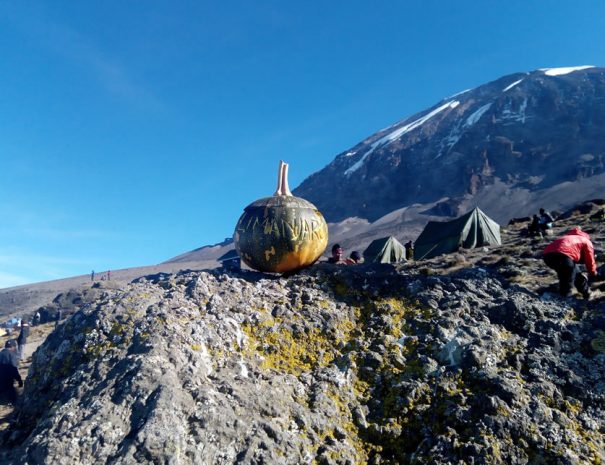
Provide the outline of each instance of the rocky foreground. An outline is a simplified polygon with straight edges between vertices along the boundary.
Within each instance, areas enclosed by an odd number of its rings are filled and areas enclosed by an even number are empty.
[[[542,246],[509,233],[509,244],[491,251],[474,251],[477,262],[461,255],[448,270],[434,262],[400,267],[367,265],[342,267],[321,264],[288,278],[253,273],[189,272],[156,275],[137,280],[122,289],[107,289],[60,325],[34,355],[21,404],[4,439],[2,463],[163,464],[596,464],[605,460],[605,303],[598,291],[590,302],[574,298],[565,300],[534,284],[541,279],[555,283],[554,273],[543,270],[537,252]],[[521,261],[539,277],[524,286]],[[510,253],[513,241],[524,241],[523,258]]]

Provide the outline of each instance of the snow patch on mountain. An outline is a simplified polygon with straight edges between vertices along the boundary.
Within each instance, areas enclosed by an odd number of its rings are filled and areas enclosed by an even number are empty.
[[[433,159],[439,159],[443,154],[445,148],[447,154],[455,144],[460,140],[462,133],[460,129],[460,124],[456,125],[450,133],[446,138],[442,140],[440,152]]]
[[[526,117],[526,111],[528,100],[526,96],[523,101],[520,107],[519,115],[521,119],[519,120],[523,123],[525,123]]]
[[[440,106],[432,111],[412,122],[407,124],[375,141],[367,152],[354,164],[343,173],[348,176],[360,168],[371,153],[372,154],[377,149],[385,146],[398,139],[405,134],[419,127],[436,115],[444,110],[456,108],[461,103],[458,101],[450,101]]]
[[[506,92],[514,87],[523,81],[525,79],[520,79],[507,86],[504,90],[503,88],[502,92]]]
[[[464,129],[472,126],[477,123],[482,116],[487,112],[493,103],[489,103],[482,106],[474,112],[466,119],[462,125],[459,121],[454,128],[450,132],[448,136],[442,140],[440,152],[433,158],[438,160],[444,153],[448,153],[452,148],[460,139],[463,133]]]
[[[549,68],[545,68],[539,69],[549,76],[558,76],[568,74],[572,72],[591,68],[595,67],[592,65],[587,65],[583,66],[571,67]]]
[[[518,111],[513,110],[510,102],[506,104],[502,112],[498,121],[511,124],[515,122],[521,122],[523,125],[526,121],[526,112],[528,101],[526,97],[519,107]]]
[[[473,89],[465,89],[465,90],[458,92],[442,100],[448,100],[454,97],[456,97],[463,94],[470,92]]]
[[[487,103],[489,104],[484,105],[477,110],[467,118],[466,122],[464,123],[464,127],[469,127],[475,124],[483,115],[492,105],[492,103]]]

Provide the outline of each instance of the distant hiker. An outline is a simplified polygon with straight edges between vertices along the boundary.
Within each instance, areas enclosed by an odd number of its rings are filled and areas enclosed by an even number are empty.
[[[233,249],[218,257],[217,260],[221,265],[222,269],[227,272],[237,272],[241,271],[241,260],[237,250]]]
[[[95,273],[93,269],[91,272],[91,282],[94,282],[95,277]]]
[[[61,309],[58,309],[55,316],[55,327],[56,329],[59,324],[62,316],[62,312]]]
[[[551,228],[553,227],[554,219],[550,213],[544,210],[544,208],[540,208],[539,213],[540,213],[539,220],[539,225],[540,231],[543,236],[546,234],[546,230]]]
[[[237,272],[241,271],[241,260],[239,257],[235,257],[235,258],[222,261],[222,267],[225,271],[230,272]]]
[[[0,364],[9,364],[17,368],[18,367],[19,359],[17,352],[18,345],[16,339],[10,339],[5,342],[5,347],[0,353]]]
[[[21,322],[21,329],[19,335],[17,339],[18,349],[18,354],[20,359],[24,358],[23,357],[23,353],[24,347],[27,342],[27,338],[28,338],[30,331],[30,329],[23,319]]]
[[[41,320],[41,316],[39,312],[36,312],[33,319],[33,326],[37,326],[39,325]]]
[[[414,256],[414,249],[413,242],[410,240],[404,244],[406,259],[409,260],[413,260]]]
[[[528,227],[528,233],[529,237],[541,236],[542,234],[541,235],[540,221],[539,216],[534,214],[532,218],[532,220]]]
[[[357,251],[353,251],[348,259],[346,259],[346,263],[349,264],[359,264],[363,262],[363,259],[361,253]]]
[[[559,291],[561,295],[566,297],[571,295],[571,290],[574,285],[586,300],[590,297],[589,280],[578,268],[577,264],[584,264],[591,276],[596,276],[597,271],[594,253],[594,248],[589,235],[582,231],[580,227],[576,227],[567,232],[565,235],[555,240],[545,248],[543,258],[546,265],[556,271],[559,279]]]
[[[14,340],[9,340],[5,344],[5,348],[0,353],[0,396],[6,401],[12,404],[16,403],[17,397],[17,393],[14,386],[14,381],[18,382],[19,387],[23,387],[23,382],[18,370],[18,360],[16,352],[17,348],[17,342]]]
[[[328,263],[337,264],[344,264],[346,263],[343,257],[344,252],[342,248],[339,244],[334,244],[332,248],[332,256],[328,259]]]
[[[110,281],[111,277],[111,272],[109,269],[107,272],[107,280]]]

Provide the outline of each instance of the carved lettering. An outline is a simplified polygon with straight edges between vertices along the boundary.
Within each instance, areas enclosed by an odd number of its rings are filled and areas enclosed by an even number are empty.
[[[290,236],[288,237],[292,240],[297,240],[299,237],[299,228],[296,224],[296,223],[292,224],[287,221],[283,221],[284,227],[285,230],[287,227],[287,231],[285,231],[285,235]]]
[[[252,231],[255,229],[259,222],[258,218],[255,214],[254,216],[250,216],[248,221],[247,230]]]
[[[266,235],[271,235],[277,238],[285,237],[294,242],[301,243],[308,241],[323,241],[326,237],[326,231],[324,226],[324,222],[316,218],[305,218],[297,216],[294,211],[289,220],[282,219],[278,220],[265,209],[264,213],[264,217],[258,214],[244,213],[236,228],[240,233],[257,234],[261,232]]]
[[[263,228],[264,234],[271,234],[274,229],[277,231],[278,227],[273,218],[266,218],[263,222]]]
[[[300,223],[302,235],[303,239],[306,239],[309,235],[309,223],[307,219],[303,220],[301,219]]]
[[[314,226],[312,234],[312,238],[319,241],[323,240],[325,236],[325,232],[323,227],[322,227],[321,223],[316,220],[313,220]]]

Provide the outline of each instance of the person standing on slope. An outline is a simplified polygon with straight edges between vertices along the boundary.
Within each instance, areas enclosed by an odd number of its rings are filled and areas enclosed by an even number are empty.
[[[591,276],[595,276],[597,271],[593,245],[588,234],[582,231],[580,227],[574,227],[563,236],[557,239],[550,244],[544,249],[543,258],[546,265],[556,271],[559,279],[559,291],[561,295],[566,297],[571,295],[573,285],[582,294],[585,299],[590,298],[589,282],[585,275],[581,273],[577,265],[584,264]]]
[[[18,349],[18,355],[21,360],[23,357],[25,344],[27,343],[27,339],[30,333],[30,329],[28,324],[22,318],[21,325],[21,329],[19,335],[17,339]]]
[[[414,246],[412,240],[410,240],[404,244],[405,251],[406,257],[404,257],[408,260],[413,260],[414,252]]]
[[[5,342],[5,347],[0,353],[0,399],[14,405],[17,400],[17,392],[14,386],[14,381],[18,382],[19,387],[23,387],[23,382],[18,369],[17,342],[14,340],[9,340]]]
[[[552,229],[554,221],[553,216],[543,208],[540,208],[539,213],[540,213],[538,222],[539,230],[538,232],[544,237],[548,229]]]

